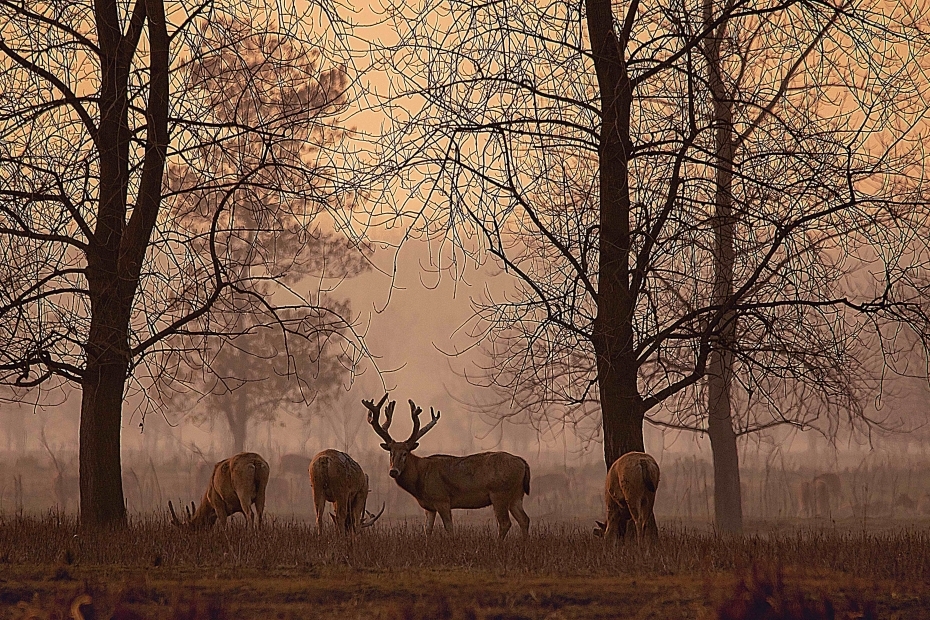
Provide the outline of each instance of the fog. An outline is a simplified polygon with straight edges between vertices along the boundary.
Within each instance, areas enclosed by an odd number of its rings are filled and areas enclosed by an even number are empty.
[[[343,283],[335,295],[349,299],[373,358],[353,377],[346,375],[337,407],[325,408],[313,402],[300,417],[283,412],[275,421],[250,425],[245,448],[263,454],[273,468],[267,511],[281,517],[311,518],[312,504],[305,461],[325,447],[350,452],[370,475],[370,508],[385,502],[387,518],[398,519],[421,514],[414,501],[387,476],[388,458],[368,425],[361,399],[379,399],[387,390],[397,403],[392,434],[399,439],[410,430],[408,397],[428,412],[431,406],[443,412],[440,422],[421,442],[418,454],[445,453],[458,455],[501,449],[520,455],[530,463],[534,480],[526,509],[534,519],[591,519],[602,513],[603,455],[596,428],[555,427],[539,433],[528,425],[498,421],[493,415],[476,413],[471,406],[484,401],[486,389],[470,383],[484,359],[479,348],[450,357],[470,344],[466,332],[457,329],[471,317],[470,298],[482,295],[485,287],[503,291],[508,279],[489,270],[474,271],[458,281],[429,271],[427,248],[410,241],[398,256],[396,277],[374,271]],[[930,394],[924,381],[889,381],[871,408],[908,433],[852,432],[843,426],[831,442],[816,432],[784,427],[741,438],[741,452],[744,511],[749,519],[795,519],[802,515],[798,486],[820,473],[835,472],[844,480],[844,499],[835,508],[838,517],[873,519],[930,513],[930,485],[924,482],[930,463],[923,420],[927,420]],[[124,491],[130,513],[164,513],[167,501],[199,501],[213,463],[231,454],[231,436],[222,417],[194,423],[190,413],[165,407],[142,418],[142,400],[136,397],[125,402],[122,441]],[[46,394],[44,406],[0,403],[0,512],[41,513],[51,510],[77,511],[77,445],[80,392]],[[646,450],[655,456],[663,473],[656,511],[662,520],[701,525],[713,520],[713,478],[709,443],[705,435],[659,428],[646,424]],[[490,508],[464,518],[492,519]],[[378,258],[389,267],[394,258],[385,252]]]

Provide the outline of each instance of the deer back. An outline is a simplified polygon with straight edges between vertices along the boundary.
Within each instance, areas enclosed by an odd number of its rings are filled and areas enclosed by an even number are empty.
[[[310,482],[315,494],[320,491],[328,502],[344,501],[362,493],[367,497],[368,482],[360,465],[346,453],[337,450],[327,449],[317,454],[312,460],[309,467]]]
[[[240,501],[240,497],[250,504],[255,503],[258,498],[264,496],[270,475],[270,468],[266,460],[256,453],[244,452],[219,462],[215,467],[208,492],[210,504],[215,504],[220,501],[224,502],[228,515],[244,511]]]
[[[617,502],[629,504],[638,503],[647,495],[654,496],[659,483],[660,474],[658,466],[653,457],[645,453],[639,452],[632,452],[623,455],[614,462],[608,472],[605,484],[605,492]]]
[[[529,492],[529,467],[524,459],[506,452],[486,452],[462,457],[440,454],[416,459],[408,465],[398,482],[401,486],[419,500],[448,500],[453,508],[477,508],[490,505],[490,494],[518,496]]]

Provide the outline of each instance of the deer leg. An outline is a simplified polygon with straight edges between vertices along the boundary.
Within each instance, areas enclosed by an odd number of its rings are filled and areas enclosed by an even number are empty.
[[[658,540],[658,530],[654,512],[655,495],[650,496],[645,496],[642,501],[641,512],[641,517],[643,521],[643,525],[642,534],[647,542],[654,542]]]
[[[443,524],[445,532],[449,534],[453,533],[453,524],[451,511],[451,507],[449,505],[445,505],[438,508],[437,512],[438,512]]]
[[[511,503],[509,510],[520,526],[522,534],[525,538],[528,534],[530,524],[530,520],[523,507],[523,499],[522,495]]]
[[[343,534],[349,534],[349,508],[346,500],[335,502],[335,519],[338,526],[342,531]]]
[[[629,518],[633,523],[633,531],[627,534],[628,538],[631,534],[635,539],[637,544],[642,544],[644,537],[645,515],[643,511],[643,500],[641,499],[633,503],[628,504]]]
[[[236,491],[236,495],[239,501],[240,507],[249,526],[254,525],[254,515],[251,504],[252,504],[252,499],[248,493]]]
[[[316,516],[317,528],[318,534],[322,536],[326,500],[322,492],[316,493],[315,491],[314,496],[314,504]]]
[[[508,511],[508,506],[504,498],[496,497],[492,496],[492,501],[493,509],[499,525],[499,539],[503,540],[506,536],[512,526]]]
[[[360,531],[365,509],[365,498],[360,494],[354,497],[351,504],[350,520],[351,518],[350,527],[352,534],[356,534]]]
[[[431,535],[434,527],[436,515],[436,511],[426,509],[427,524],[426,531],[427,535]]]
[[[221,527],[225,528],[227,523],[227,519],[228,515],[226,509],[225,502],[219,500],[215,505],[215,512]]]
[[[605,539],[615,544],[626,536],[627,530],[627,523],[630,518],[629,510],[611,497],[607,502],[607,518],[605,535]]]
[[[259,493],[255,499],[255,504],[257,515],[258,525],[261,526],[263,522],[263,514],[265,506],[265,500],[264,493]]]

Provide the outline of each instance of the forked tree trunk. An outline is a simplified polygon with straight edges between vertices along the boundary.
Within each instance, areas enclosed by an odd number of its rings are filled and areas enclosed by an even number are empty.
[[[633,97],[632,87],[623,55],[627,42],[618,40],[611,0],[586,0],[586,16],[600,95],[602,117],[599,140],[599,210],[600,214],[597,313],[594,325],[594,347],[596,356],[600,402],[602,413],[605,460],[608,467],[626,452],[643,450],[643,408],[637,382],[637,361],[633,352],[633,299],[631,291],[629,262],[631,245],[630,218],[631,203],[628,173],[631,152],[630,121]]]
[[[80,453],[81,525],[90,527],[126,524],[126,511],[121,478],[120,441],[122,403],[131,354],[129,340],[131,310],[138,286],[141,269],[158,213],[167,146],[168,78],[168,41],[163,2],[155,0],[137,0],[129,24],[120,23],[120,8],[116,0],[98,0],[93,7],[99,40],[100,67],[99,118],[95,141],[99,152],[99,186],[96,226],[87,243],[85,271],[91,310],[91,323],[85,350],[86,360],[82,383],[82,401],[80,431]],[[145,23],[149,31],[150,79],[146,115],[145,154],[133,209],[127,222],[131,132],[128,123],[130,67]]]
[[[238,407],[225,410],[225,415],[230,431],[232,439],[232,454],[237,454],[243,452],[247,433],[247,428],[249,417],[246,413],[244,408]]]
[[[713,453],[715,524],[720,531],[739,534],[743,527],[738,450],[732,419],[731,400],[734,358],[731,349],[736,337],[736,320],[732,312],[723,311],[721,319],[721,329],[717,344],[709,356],[707,378],[708,406],[708,432]],[[708,84],[711,92],[715,130],[715,163],[716,167],[714,233],[714,305],[722,307],[729,303],[733,294],[733,271],[735,259],[734,240],[735,223],[732,210],[733,163],[736,145],[733,127],[732,103],[721,72],[721,43],[724,39],[726,26],[725,20],[704,43],[704,54],[708,64]],[[712,26],[714,0],[704,0],[703,15],[705,28]]]

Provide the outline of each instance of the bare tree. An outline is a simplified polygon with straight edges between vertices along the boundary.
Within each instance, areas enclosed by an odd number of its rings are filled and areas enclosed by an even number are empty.
[[[124,398],[147,397],[149,387],[171,385],[167,379],[215,338],[235,337],[237,330],[221,317],[233,309],[251,317],[245,324],[275,327],[284,351],[296,340],[319,342],[328,337],[343,338],[352,359],[360,346],[346,319],[326,307],[322,298],[284,282],[284,275],[299,267],[316,222],[329,228],[356,199],[343,156],[346,136],[337,125],[352,96],[344,58],[331,41],[332,13],[311,6],[304,14],[282,3],[172,3],[150,0],[34,4],[0,0],[0,263],[0,383],[43,390],[69,381],[81,387],[80,462],[81,522],[89,526],[125,523],[125,505],[121,481],[120,431]],[[283,371],[296,374],[298,368],[289,362]]]
[[[183,379],[179,375],[173,378],[175,388],[171,402],[171,409],[190,411],[190,418],[197,423],[220,417],[226,422],[232,439],[231,452],[238,453],[244,451],[248,427],[261,422],[276,423],[284,414],[302,419],[321,411],[328,411],[344,391],[345,370],[353,361],[339,348],[306,340],[292,341],[286,352],[280,332],[265,324],[240,325],[242,333],[230,341],[218,342],[201,356],[187,364]],[[328,307],[342,316],[351,317],[348,303],[329,302]],[[183,393],[178,390],[182,381],[187,389]]]
[[[436,19],[414,19],[395,6],[400,43],[387,51],[398,70],[393,92],[399,124],[390,161],[406,174],[397,176],[425,205],[411,225],[415,234],[446,240],[453,271],[461,272],[461,259],[492,260],[512,277],[518,292],[478,303],[471,335],[482,339],[494,359],[486,370],[488,383],[507,390],[515,411],[535,419],[566,416],[579,425],[597,413],[607,465],[626,452],[643,450],[642,425],[647,414],[653,423],[707,430],[707,410],[694,402],[729,403],[722,385],[703,382],[709,371],[726,384],[738,379],[773,415],[748,418],[742,429],[717,408],[713,415],[734,449],[736,434],[778,423],[807,424],[813,419],[805,401],[826,402],[837,416],[850,393],[837,369],[856,365],[850,353],[867,328],[880,338],[887,321],[912,330],[927,346],[927,316],[918,302],[925,291],[916,278],[930,256],[922,230],[926,216],[920,150],[927,83],[920,75],[919,60],[926,51],[925,13],[903,23],[865,3],[771,2],[759,1],[646,3],[635,1],[621,7],[606,0],[538,5],[511,2],[441,6],[427,1],[412,9],[419,14],[435,12]],[[880,52],[887,44],[902,51],[893,57]]]

